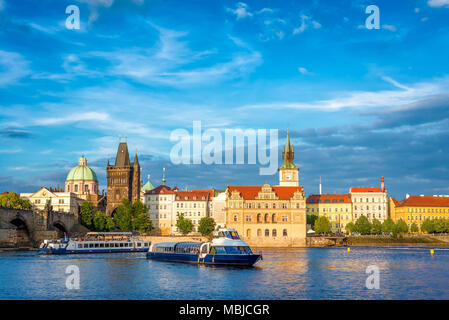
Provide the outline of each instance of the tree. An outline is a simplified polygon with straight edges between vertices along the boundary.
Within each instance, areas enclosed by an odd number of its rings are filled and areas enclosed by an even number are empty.
[[[121,231],[126,232],[132,231],[133,224],[132,226],[133,217],[132,214],[133,208],[132,204],[127,198],[123,199],[120,205],[115,209],[114,220],[114,221],[117,226]]]
[[[349,222],[346,226],[345,228],[347,232],[348,231],[350,233],[355,232],[355,224],[353,222]]]
[[[18,194],[13,192],[9,192],[9,193],[0,196],[0,206],[5,207],[17,209],[30,209],[33,207],[32,206],[29,201],[21,198]]]
[[[152,223],[150,218],[148,212],[141,212],[134,218],[133,223],[133,229],[143,234],[147,233],[153,229]]]
[[[81,204],[80,220],[81,224],[91,230],[93,229],[94,225],[93,221],[95,209],[91,202],[85,201]]]
[[[147,206],[143,204],[140,200],[138,200],[133,203],[132,208],[132,226],[133,230],[138,231],[142,233],[146,233],[153,229],[152,223],[150,219]]]
[[[189,233],[193,230],[193,224],[191,221],[191,220],[185,218],[184,215],[185,214],[180,214],[177,220],[176,226],[183,235],[185,235]]]
[[[363,215],[359,218],[358,218],[355,224],[355,231],[363,235],[367,235],[371,233],[372,226],[368,219],[364,216]]]
[[[306,217],[306,223],[312,226],[314,226],[315,221],[318,219],[318,215],[314,214],[307,214]]]
[[[103,212],[99,211],[97,211],[97,212],[94,219],[93,218],[93,223],[96,231],[101,232],[109,232],[113,231],[115,226],[113,220],[109,217]]]
[[[318,233],[328,233],[330,230],[330,223],[327,217],[325,216],[319,216],[318,219],[315,220],[314,227],[314,231]]]
[[[393,236],[395,236],[395,237],[399,234],[408,232],[408,227],[404,220],[400,219],[399,219],[395,225],[395,226],[393,230]]]
[[[373,219],[372,224],[371,234],[373,234],[377,235],[382,233],[382,223],[377,219]]]
[[[198,230],[203,236],[209,236],[214,231],[216,223],[215,222],[213,218],[209,217],[203,217],[200,221],[199,225]]]
[[[421,226],[421,230],[422,232],[433,233],[435,232],[434,220],[430,220],[428,217],[426,220],[424,220]]]
[[[434,232],[438,233],[442,233],[446,232],[446,230],[447,220],[443,218],[439,218],[435,220],[434,221],[434,227],[435,231]]]
[[[415,233],[419,232],[419,229],[416,223],[413,223],[410,228],[410,232]]]
[[[387,233],[392,233],[394,229],[395,224],[391,217],[388,217],[382,224],[382,232]]]

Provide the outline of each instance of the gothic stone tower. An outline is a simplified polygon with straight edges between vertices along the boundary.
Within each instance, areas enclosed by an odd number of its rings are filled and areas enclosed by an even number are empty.
[[[290,142],[289,136],[289,132],[287,129],[287,134],[286,143],[283,147],[282,155],[283,161],[282,166],[278,169],[279,173],[279,186],[299,186],[299,170],[293,162],[294,158],[294,150],[293,146]]]
[[[137,155],[136,153],[133,164],[130,162],[127,144],[126,142],[120,142],[116,156],[115,165],[110,165],[109,160],[107,166],[107,206],[106,213],[110,216],[114,211],[115,209],[121,202],[125,198],[133,202],[140,199],[140,167]]]

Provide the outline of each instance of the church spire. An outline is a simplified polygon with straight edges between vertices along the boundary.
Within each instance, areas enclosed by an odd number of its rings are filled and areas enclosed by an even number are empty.
[[[283,161],[281,168],[286,169],[292,169],[297,168],[293,162],[294,158],[294,148],[290,141],[289,133],[289,129],[287,129],[287,132],[286,143],[283,147],[282,155]]]
[[[165,175],[165,168],[163,168],[163,176],[162,183],[164,186],[166,182]]]

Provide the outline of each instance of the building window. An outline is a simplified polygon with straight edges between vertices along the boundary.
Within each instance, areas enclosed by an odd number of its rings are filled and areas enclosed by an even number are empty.
[[[78,192],[78,185],[75,185],[75,190],[74,188],[75,192]]]
[[[258,237],[262,236],[262,231],[263,230],[259,229],[257,231],[257,236],[260,236]]]
[[[236,215],[234,215],[234,222],[237,222],[238,220],[238,216]]]
[[[274,229],[272,231],[272,236],[275,237],[277,236],[277,231],[278,230]]]
[[[272,214],[272,223],[276,223],[276,214]]]
[[[265,229],[265,237],[269,237],[269,229]]]
[[[247,236],[248,238],[251,237],[251,229],[247,229]]]
[[[259,214],[261,213],[257,214],[257,223],[261,223],[261,214]]]
[[[264,217],[264,222],[267,223],[268,223],[269,217],[268,213],[267,215],[266,213]]]
[[[287,229],[283,229],[283,236],[286,237],[287,237],[288,233],[287,235]]]

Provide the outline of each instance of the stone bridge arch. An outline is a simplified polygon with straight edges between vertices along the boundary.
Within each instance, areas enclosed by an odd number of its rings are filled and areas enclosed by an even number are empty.
[[[33,238],[31,226],[30,227],[27,223],[25,218],[20,215],[17,215],[10,220],[9,223],[13,225],[17,228],[16,235],[16,242],[18,247],[27,247],[32,246],[33,242]]]

